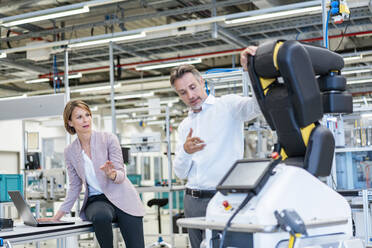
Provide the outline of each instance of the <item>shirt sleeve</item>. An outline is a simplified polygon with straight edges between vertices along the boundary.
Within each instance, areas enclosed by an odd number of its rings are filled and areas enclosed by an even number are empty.
[[[68,154],[66,149],[64,153],[65,155],[65,162],[69,179],[69,186],[65,200],[59,209],[62,212],[66,213],[70,212],[70,211],[74,204],[76,200],[77,200],[82,189],[82,181],[80,177],[78,175],[67,154]]]
[[[192,166],[192,154],[189,154],[185,151],[183,146],[186,139],[186,134],[189,132],[183,128],[182,123],[181,124],[178,129],[178,135],[174,162],[174,171],[177,177],[181,179],[186,179]]]
[[[125,179],[126,175],[126,169],[124,165],[122,153],[120,144],[118,139],[116,135],[109,133],[108,140],[108,153],[109,159],[113,164],[116,171],[116,177],[114,181],[114,183],[118,184],[122,183]]]
[[[244,97],[237,95],[227,95],[223,97],[227,105],[231,110],[234,118],[239,119],[243,121],[249,121],[255,118],[261,114],[261,111],[255,96],[251,97]]]

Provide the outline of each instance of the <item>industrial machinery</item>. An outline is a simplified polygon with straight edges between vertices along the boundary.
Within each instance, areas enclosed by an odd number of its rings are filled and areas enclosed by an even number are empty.
[[[198,227],[207,229],[205,247],[336,247],[363,247],[362,241],[352,239],[352,229],[351,210],[347,201],[340,195],[317,178],[317,176],[328,176],[331,170],[335,144],[334,138],[331,131],[320,125],[319,121],[325,113],[352,113],[352,96],[345,92],[346,80],[339,74],[344,64],[341,56],[326,49],[302,44],[296,41],[273,41],[259,46],[255,56],[249,57],[249,74],[254,92],[263,114],[271,129],[277,132],[278,143],[275,147],[275,154],[271,160],[242,160],[235,163],[217,186],[218,193],[210,200],[205,220],[195,219],[194,225],[183,225],[190,228]]]
[[[28,171],[26,175],[27,193],[27,198],[37,200],[41,199],[49,201],[50,200],[54,201],[65,197],[66,194],[65,189],[66,179],[65,170],[61,168],[55,168],[51,169],[46,169],[42,170]]]

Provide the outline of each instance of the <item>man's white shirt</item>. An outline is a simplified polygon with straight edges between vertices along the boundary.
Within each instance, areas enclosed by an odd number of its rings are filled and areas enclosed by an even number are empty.
[[[209,190],[213,190],[235,161],[243,158],[244,148],[244,122],[252,119],[258,116],[261,112],[255,98],[243,97],[236,95],[227,95],[217,98],[210,94],[202,105],[202,109],[199,113],[195,113],[190,110],[188,116],[181,123],[178,129],[178,137],[174,162],[174,169],[177,176],[182,179],[188,179],[186,187],[194,189]],[[193,130],[192,137],[198,137],[205,142],[206,145],[203,150],[190,154],[186,153],[183,146],[191,127]]]

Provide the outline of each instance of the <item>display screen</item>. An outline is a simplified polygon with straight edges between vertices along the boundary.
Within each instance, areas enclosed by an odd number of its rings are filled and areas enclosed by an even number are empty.
[[[235,188],[244,189],[253,189],[258,184],[270,165],[270,161],[240,161],[235,164],[221,182],[219,188],[231,189]]]

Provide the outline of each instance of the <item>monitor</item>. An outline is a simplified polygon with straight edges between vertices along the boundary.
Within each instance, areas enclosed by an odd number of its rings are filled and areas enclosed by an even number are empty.
[[[26,154],[25,169],[28,170],[40,169],[40,158],[39,153],[35,152],[29,152]]]
[[[264,176],[268,170],[270,165],[270,160],[239,160],[233,165],[217,186],[217,190],[221,191],[237,193],[242,192],[248,192],[256,188],[256,187]]]

